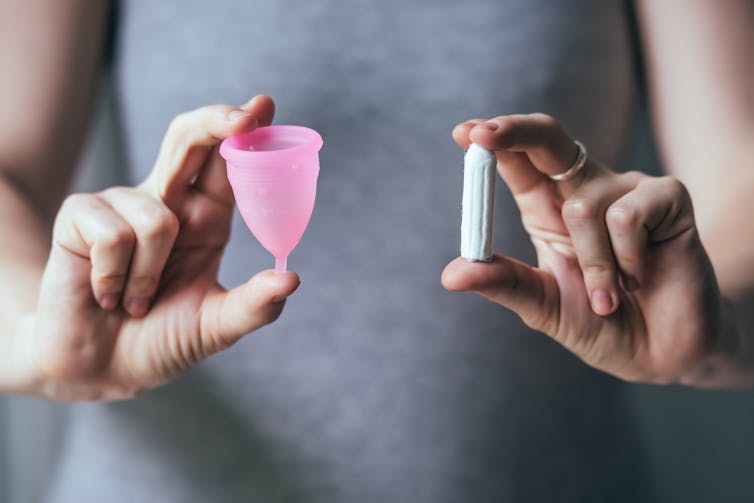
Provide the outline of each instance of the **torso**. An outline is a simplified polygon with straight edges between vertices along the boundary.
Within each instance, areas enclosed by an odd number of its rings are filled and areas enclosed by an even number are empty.
[[[289,301],[280,320],[207,361],[181,380],[128,403],[76,405],[52,501],[181,501],[339,502],[646,501],[639,456],[619,383],[588,368],[544,336],[530,331],[511,313],[476,296],[446,293],[438,281],[444,265],[459,253],[462,151],[449,138],[453,124],[471,117],[540,111],[555,115],[604,162],[615,163],[630,123],[633,91],[623,4],[617,1],[443,0],[349,0],[167,1],[123,0],[116,58],[117,90],[133,182],[148,174],[169,119],[183,111],[214,102],[241,104],[259,91],[273,95],[279,108],[275,122],[312,126],[324,136],[317,202],[310,225],[288,264],[302,276],[301,288]],[[272,267],[272,260],[237,218],[220,277],[228,286],[240,283],[259,270]],[[523,260],[534,258],[509,194],[501,182],[497,192],[495,249]]]

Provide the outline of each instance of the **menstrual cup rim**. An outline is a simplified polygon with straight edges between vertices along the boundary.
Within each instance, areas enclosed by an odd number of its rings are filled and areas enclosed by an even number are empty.
[[[231,162],[248,162],[280,159],[281,157],[285,158],[303,153],[318,153],[323,144],[322,136],[315,130],[304,126],[288,125],[272,125],[268,126],[259,127],[249,132],[229,137],[222,141],[219,151],[222,157]],[[251,135],[261,130],[295,131],[302,134],[303,142],[297,144],[292,147],[275,150],[261,150],[257,151],[242,149],[233,145],[239,136]]]

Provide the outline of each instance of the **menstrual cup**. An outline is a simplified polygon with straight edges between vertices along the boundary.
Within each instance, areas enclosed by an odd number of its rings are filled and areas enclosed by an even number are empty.
[[[314,205],[319,167],[319,151],[324,143],[321,136],[315,131],[306,127],[277,125],[258,128],[248,133],[231,136],[221,143],[219,152],[227,162],[227,174],[241,215],[247,226],[263,247],[275,257],[275,270],[280,273],[286,270],[288,256],[298,243],[308,225]]]

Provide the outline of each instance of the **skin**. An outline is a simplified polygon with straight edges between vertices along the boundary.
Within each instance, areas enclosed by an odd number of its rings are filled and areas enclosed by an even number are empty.
[[[259,96],[240,108],[223,105],[204,107],[176,118],[169,128],[153,171],[140,187],[116,187],[97,193],[68,196],[57,216],[53,232],[53,244],[41,284],[38,305],[33,319],[30,353],[37,357],[44,395],[65,399],[103,399],[126,398],[169,381],[210,355],[227,348],[245,334],[271,322],[280,315],[285,299],[300,285],[296,273],[263,272],[229,293],[216,282],[222,252],[229,239],[234,200],[217,147],[219,140],[272,121],[273,103],[269,97]]]
[[[668,0],[639,2],[653,113],[665,164],[672,176],[654,178],[634,172],[618,175],[590,159],[579,176],[568,182],[553,182],[546,176],[566,171],[578,154],[573,141],[553,118],[540,114],[471,120],[456,126],[452,137],[464,149],[471,141],[496,152],[499,173],[513,194],[539,259],[535,268],[499,254],[491,264],[454,260],[441,275],[444,286],[452,291],[473,291],[517,313],[527,325],[554,338],[586,363],[623,379],[656,383],[681,383],[707,387],[751,385],[754,381],[751,308],[754,277],[753,219],[735,217],[754,214],[753,191],[754,85],[752,79],[754,8],[749,1],[716,2]]]
[[[573,142],[554,119],[541,113],[467,122],[455,128],[454,137],[462,148],[473,142],[496,153],[501,176],[511,190],[538,257],[537,269],[499,254],[491,264],[457,259],[446,268],[441,279],[446,288],[456,291],[472,290],[516,312],[529,327],[546,333],[594,367],[631,381],[676,382],[715,346],[718,332],[724,323],[724,311],[713,270],[697,233],[689,194],[680,182],[672,177],[654,178],[635,172],[615,174],[591,160],[570,182],[554,182],[546,176],[566,171],[578,153]]]
[[[76,155],[83,135],[100,56],[96,42],[102,42],[107,11],[104,3],[79,0],[60,2],[6,0],[2,7],[11,8],[15,16],[0,16],[0,61],[3,75],[17,75],[16,79],[2,79],[0,98],[18,122],[3,121],[0,150],[0,304],[0,392],[37,395],[62,400],[106,400],[127,398],[170,381],[199,361],[235,343],[241,336],[277,319],[288,296],[299,286],[297,274],[264,271],[235,289],[226,292],[216,281],[221,256],[229,237],[234,200],[217,147],[223,138],[272,122],[275,105],[268,96],[258,96],[242,106],[214,105],[180,115],[170,124],[151,175],[138,187],[115,187],[96,194],[75,194],[63,200]]]
[[[5,0],[2,5],[14,16],[0,16],[0,73],[14,77],[0,80],[0,109],[10,111],[0,123],[0,327],[0,392],[31,394],[65,400],[125,399],[170,381],[192,366],[276,318],[299,281],[294,272],[278,276],[267,270],[229,292],[216,283],[217,269],[228,237],[233,200],[216,147],[224,137],[270,123],[275,110],[271,98],[260,95],[243,106],[215,105],[181,115],[170,124],[152,174],[138,187],[115,187],[96,194],[65,195],[91,107],[108,12],[106,3],[81,0]],[[591,159],[577,179],[556,185],[545,176],[566,170],[577,153],[572,141],[554,119],[540,114],[474,120],[459,125],[452,134],[462,148],[472,140],[496,152],[500,174],[513,192],[540,259],[536,268],[497,254],[493,264],[451,263],[443,274],[443,285],[452,290],[473,290],[518,313],[527,324],[550,335],[588,363],[622,378],[652,382],[682,382],[703,386],[737,385],[753,382],[744,299],[754,282],[754,251],[747,239],[754,221],[732,224],[731,214],[752,214],[751,141],[751,94],[746,92],[746,37],[752,33],[749,2],[732,0],[722,6],[699,0],[640,3],[654,107],[665,163],[676,178],[652,178],[636,173],[617,175]],[[702,29],[706,26],[737,26],[738,39]],[[694,58],[678,57],[678,39],[693,44]],[[730,57],[734,62],[713,72],[703,71],[713,62]],[[712,95],[722,106],[697,111]],[[707,167],[725,165],[731,176],[721,177]],[[703,121],[681,113],[690,110],[708,114]],[[676,22],[675,13],[683,11],[690,23]]]

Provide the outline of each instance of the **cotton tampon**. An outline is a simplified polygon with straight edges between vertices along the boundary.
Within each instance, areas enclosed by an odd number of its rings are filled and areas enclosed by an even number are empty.
[[[494,196],[496,173],[496,159],[493,153],[477,145],[472,143],[464,156],[464,176],[462,206],[461,244],[461,256],[468,261],[492,261],[493,218]]]

